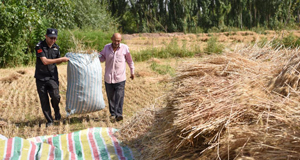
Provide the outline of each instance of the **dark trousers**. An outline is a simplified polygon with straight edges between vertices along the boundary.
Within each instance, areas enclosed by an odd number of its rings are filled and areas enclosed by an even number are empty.
[[[124,99],[124,95],[125,83],[127,81],[124,81],[122,82],[111,84],[105,82],[105,86],[108,100],[109,106],[109,110],[111,115],[117,117],[122,116],[123,106]]]
[[[59,104],[60,100],[59,89],[59,85],[58,81],[51,80],[45,81],[36,80],[37,91],[38,91],[39,96],[43,113],[48,122],[53,122],[53,117],[52,119],[51,111],[48,94],[50,95],[51,99],[51,103],[55,113],[55,115],[59,115],[60,113]]]

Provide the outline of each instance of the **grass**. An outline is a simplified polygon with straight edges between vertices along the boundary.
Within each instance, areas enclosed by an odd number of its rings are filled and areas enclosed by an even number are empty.
[[[290,34],[282,38],[283,39],[278,38],[273,41],[275,45],[278,44],[280,44],[287,48],[296,48],[300,46],[300,38],[295,36],[293,33],[290,33]]]
[[[207,47],[204,49],[205,53],[209,54],[214,53],[215,53],[219,54],[223,52],[224,47],[225,46],[217,42],[218,38],[217,40],[217,37],[214,37],[214,36],[210,38],[207,42]]]
[[[268,39],[266,37],[262,37],[264,38],[260,39],[259,43],[258,41],[258,45],[261,49],[262,48],[268,43]]]
[[[100,30],[71,30],[73,31],[67,30],[62,30],[59,34],[57,41],[57,43],[60,47],[61,55],[63,56],[71,49],[76,47],[76,42],[74,42],[73,38],[74,38],[85,45],[86,47],[95,49],[96,50],[101,51],[106,44],[111,43],[111,41],[110,39],[113,33],[111,32],[104,32]]]
[[[173,77],[175,76],[175,69],[173,68],[169,65],[161,65],[155,62],[153,62],[150,66],[151,69],[159,74],[164,75],[168,74]]]
[[[197,47],[196,45],[192,47],[187,47],[186,43],[188,42],[185,40],[182,41],[182,45],[181,46],[177,43],[178,39],[174,38],[172,40],[163,47],[159,48],[152,47],[152,48],[142,50],[137,52],[133,52],[132,54],[133,60],[139,62],[148,60],[152,58],[160,58],[165,59],[170,58],[181,57],[192,57],[196,54],[201,52],[201,51],[200,47]]]
[[[295,48],[300,47],[300,38],[296,36],[292,33],[287,34],[289,35],[283,37],[279,36],[277,36],[272,42],[271,40],[271,44],[273,48],[278,48],[276,47],[282,46],[286,48]],[[258,46],[261,48],[262,48],[270,41],[266,38],[268,37],[264,37],[258,42]],[[280,35],[280,33],[276,33],[279,35]]]

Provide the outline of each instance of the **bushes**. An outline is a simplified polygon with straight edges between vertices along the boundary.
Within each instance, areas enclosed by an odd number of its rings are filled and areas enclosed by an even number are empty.
[[[286,47],[286,48],[291,47],[291,48],[295,48],[300,46],[300,38],[297,37],[292,34],[294,33],[290,33],[289,35],[285,37],[281,40],[278,41]]]
[[[215,53],[219,54],[223,51],[224,47],[223,45],[218,43],[217,40],[217,38],[215,37],[211,37],[207,42],[207,47],[203,50],[208,54]]]
[[[81,39],[86,40],[86,45],[93,47],[97,47],[98,50],[103,47],[105,43],[109,40],[111,35],[107,39],[106,35],[111,34],[109,31],[113,31],[112,26],[117,26],[114,19],[105,11],[106,5],[105,3],[95,0],[88,0],[83,2],[78,0],[74,1],[66,0],[46,1],[24,0],[17,1],[14,0],[10,1],[0,1],[0,68],[7,67],[11,67],[31,64],[35,57],[35,53],[34,48],[37,43],[45,38],[44,36],[47,28],[57,28],[59,31],[59,35],[57,43],[61,46],[63,56],[70,47],[74,47],[74,43],[72,42],[70,33],[62,30],[73,29],[77,27],[83,28],[87,28],[91,29],[81,33],[87,35],[82,35],[75,30],[74,32],[75,37]],[[109,33],[101,32],[105,31]]]
[[[28,46],[28,41],[32,34],[31,26],[37,22],[38,18],[37,12],[35,13],[33,8],[28,8],[22,4],[4,5],[0,3],[0,43],[0,67],[13,67],[22,64],[27,64],[30,57]],[[26,54],[23,53],[28,53]]]
[[[63,30],[58,32],[58,36],[57,43],[60,46],[61,56],[64,56],[70,49],[74,49],[75,48],[77,43],[83,43],[84,46],[88,48],[96,49],[97,51],[101,51],[106,44],[111,43],[110,39],[113,33],[114,32],[103,32],[100,30],[72,30],[74,31],[67,30]]]
[[[268,39],[265,37],[263,37],[263,39],[262,37],[258,43],[258,45],[261,49],[262,48],[268,43]]]
[[[273,48],[277,48],[279,46],[284,46],[286,48],[295,48],[300,47],[300,38],[296,36],[292,33],[288,33],[290,34],[281,38],[280,37],[273,40],[272,43]]]
[[[75,26],[81,29],[85,28],[96,29],[100,29],[104,31],[114,30],[117,26],[116,24],[116,20],[111,17],[109,13],[106,12],[106,5],[105,3],[98,0],[72,0],[74,7],[73,6],[72,16],[69,16],[74,18],[74,22]]]
[[[162,65],[158,64],[155,62],[153,62],[150,66],[151,69],[156,72],[162,75],[170,74],[168,75],[172,76],[175,76],[175,69],[174,69],[169,65]]]

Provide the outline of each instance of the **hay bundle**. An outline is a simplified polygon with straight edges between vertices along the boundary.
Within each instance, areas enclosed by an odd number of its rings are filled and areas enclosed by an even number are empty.
[[[9,84],[18,79],[19,77],[19,75],[15,73],[14,73],[12,74],[11,74],[7,77],[2,78],[1,77],[0,82],[6,83],[10,83]]]
[[[220,42],[224,42],[228,41],[228,37],[222,34],[223,35],[219,35],[218,38],[219,43]]]
[[[222,56],[215,56],[209,57],[200,63],[190,64],[180,69],[177,76],[174,81],[174,87],[167,99],[167,104],[165,108],[151,112],[150,118],[142,118],[144,113],[138,116],[130,123],[121,129],[122,140],[139,148],[142,153],[138,159],[214,159],[218,158],[223,159],[295,159],[300,157],[300,140],[299,123],[300,121],[299,102],[294,99],[290,99],[271,92],[266,88],[270,78],[278,68],[273,66],[282,64],[264,60],[268,57],[278,57],[278,55],[270,55],[276,52],[269,52],[258,57],[252,58],[262,52],[251,47],[247,49],[248,56],[242,56],[239,54],[229,54]],[[135,127],[129,128],[134,122],[136,126],[142,126],[142,131]]]
[[[263,48],[260,48],[255,45],[253,46],[244,47],[235,51],[236,52],[248,57],[253,60],[261,62],[265,62],[267,61],[272,62],[263,67],[268,68],[273,73],[267,76],[275,76],[271,78],[268,84],[269,91],[270,90],[285,96],[298,96],[299,92],[300,68],[300,63],[299,48],[293,49],[293,50],[285,48],[281,45],[277,46],[274,50],[271,44],[271,40],[265,44]]]
[[[283,67],[282,71],[276,77],[271,80],[269,85],[270,89],[285,96],[298,96],[299,94],[299,90],[300,72],[300,57],[298,56],[294,56],[287,65]]]

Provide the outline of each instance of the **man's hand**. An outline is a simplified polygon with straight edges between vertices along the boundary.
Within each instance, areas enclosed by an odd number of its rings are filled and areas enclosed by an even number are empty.
[[[62,57],[57,59],[59,59],[59,62],[56,64],[62,64],[60,63],[65,62],[69,61],[69,58],[68,57]]]
[[[131,74],[130,78],[133,80],[134,78],[134,74]]]
[[[69,58],[68,57],[64,57],[53,59],[48,59],[45,57],[40,57],[41,60],[44,65],[55,64],[53,63],[59,64],[63,62],[65,62],[69,61]]]
[[[69,61],[69,58],[67,57],[61,57],[60,60],[61,58],[61,62],[65,62]]]

